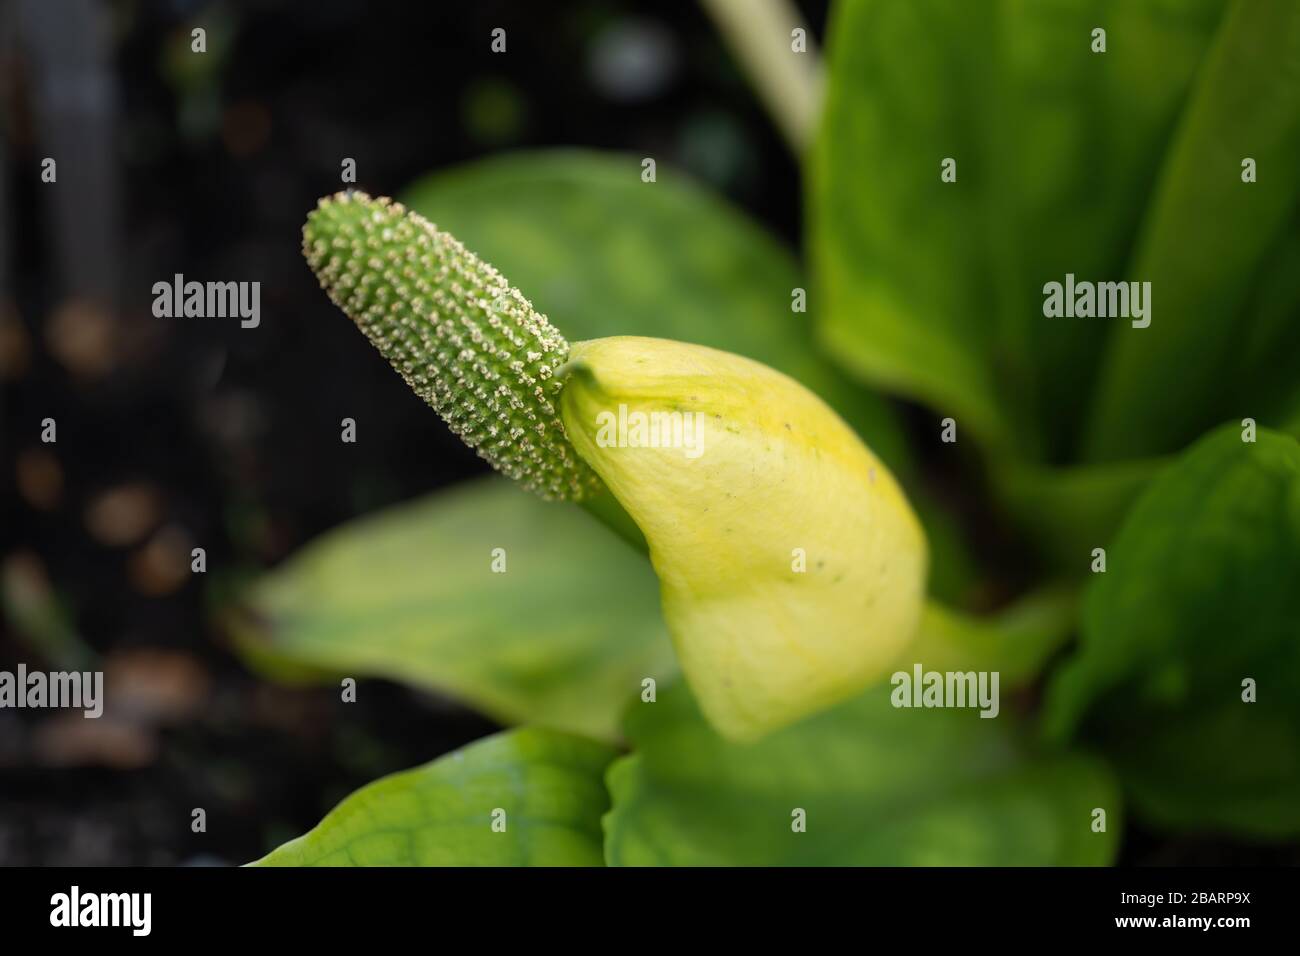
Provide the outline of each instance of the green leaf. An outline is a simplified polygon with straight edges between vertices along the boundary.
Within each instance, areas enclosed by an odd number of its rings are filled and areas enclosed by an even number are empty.
[[[657,581],[647,561],[578,508],[539,500],[499,479],[487,478],[346,524],[318,540],[255,585],[229,624],[240,648],[257,664],[386,678],[451,694],[505,723],[528,722],[612,740],[625,702],[636,696],[645,677],[661,679],[677,671],[660,613]],[[492,571],[496,548],[504,549],[505,574]]]
[[[1283,424],[1280,430],[1297,438],[1300,439],[1300,403],[1289,415],[1287,419]]]
[[[568,150],[507,155],[432,175],[408,188],[403,202],[459,238],[467,247],[502,271],[570,341],[616,335],[645,335],[705,345],[756,359],[801,381],[832,405],[895,472],[906,471],[905,442],[888,406],[848,381],[813,350],[809,313],[792,313],[792,289],[807,286],[791,253],[733,207],[661,163],[654,183],[641,182],[639,157]]]
[[[1138,810],[1158,824],[1183,828],[1227,828],[1252,835],[1300,835],[1300,444],[1292,437],[1260,429],[1255,443],[1243,443],[1239,426],[1230,424],[1203,439],[1153,482],[1135,506],[1108,553],[1106,572],[1095,577],[1087,592],[1081,648],[1050,688],[1047,728],[1058,739],[1078,730],[1113,758]],[[1258,702],[1243,702],[1243,680],[1257,681]]]
[[[537,728],[525,728],[491,736],[418,768],[384,777],[348,796],[311,831],[275,849],[252,866],[599,866],[602,861],[600,818],[610,803],[601,777],[616,752],[611,747],[582,738]]]
[[[749,746],[729,744],[708,729],[683,685],[660,690],[657,702],[633,704],[627,727],[636,752],[612,765],[608,779],[614,806],[605,820],[607,861],[612,865],[987,865],[1107,864],[1115,855],[1120,812],[1114,788],[1103,766],[1078,755],[1029,760],[1006,728],[1009,716],[982,720],[975,710],[894,709],[887,686]],[[1092,833],[1092,810],[1107,809],[1107,832]],[[793,832],[795,810],[806,813],[806,832]]]
[[[1268,259],[1262,267],[1241,324],[1244,335],[1241,345],[1234,353],[1235,363],[1227,378],[1232,384],[1232,398],[1224,403],[1225,407],[1247,410],[1242,415],[1285,431],[1294,431],[1294,421],[1300,414],[1300,373],[1294,360],[1300,353],[1300,284],[1300,211],[1299,207],[1283,238],[1268,254]]]
[[[1039,466],[1008,458],[990,463],[1000,502],[1054,568],[1071,577],[1080,577],[1089,567],[1093,548],[1108,546],[1138,495],[1171,460],[1167,457],[1059,467]]]
[[[1174,451],[1223,418],[1252,413],[1237,404],[1229,373],[1249,376],[1251,369],[1233,368],[1252,335],[1241,315],[1251,290],[1273,279],[1260,268],[1294,266],[1294,252],[1284,262],[1270,261],[1274,250],[1295,227],[1296,200],[1300,192],[1300,6],[1292,0],[1252,0],[1233,4],[1198,82],[1164,166],[1131,278],[1151,282],[1154,304],[1150,327],[1117,329],[1100,386],[1088,454],[1101,459]],[[1300,377],[1300,352],[1256,351],[1262,368],[1286,368],[1291,385]],[[1258,162],[1258,182],[1243,184],[1241,162],[1247,156]],[[1273,331],[1288,335],[1296,315],[1294,310]],[[1290,303],[1296,303],[1292,273]]]
[[[1071,272],[1090,279],[1121,279],[1144,201],[1158,168],[1162,147],[1223,8],[1223,0],[1170,3],[1159,0],[1064,0],[1010,4],[989,0],[912,0],[907,3],[854,0],[839,5],[831,23],[826,111],[810,169],[810,240],[823,338],[865,380],[953,413],[983,439],[1056,460],[1070,451],[1107,331],[1104,322],[1046,320],[1042,313],[1042,286]],[[1101,24],[1110,29],[1106,54],[1091,53],[1091,30]],[[956,160],[956,182],[942,182],[940,163]]]

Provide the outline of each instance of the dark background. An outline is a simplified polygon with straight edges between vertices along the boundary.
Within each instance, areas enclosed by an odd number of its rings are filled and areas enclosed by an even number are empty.
[[[227,649],[211,610],[244,581],[343,520],[485,470],[327,302],[299,254],[301,222],[318,197],[340,188],[340,160],[355,157],[360,188],[391,195],[430,170],[517,147],[578,145],[652,155],[709,183],[794,245],[800,238],[799,168],[704,14],[694,3],[158,2],[0,0],[0,600],[0,669],[103,667],[117,716],[85,721],[78,713],[0,710],[0,865],[242,863],[314,825],[343,795],[385,773],[420,763],[491,731],[493,725],[455,705],[374,680],[363,684],[356,704],[340,707],[337,688],[285,689],[253,677]],[[235,319],[155,319],[151,286],[179,271],[188,278],[261,281],[261,327],[244,330]],[[1279,860],[1278,851],[1193,840],[1170,841],[1129,831],[1125,863],[1261,862]],[[816,37],[825,29],[825,2],[800,2]],[[189,574],[190,548],[206,548],[207,574]],[[339,420],[357,419],[358,444],[339,442]],[[208,53],[190,53],[190,29],[206,28]],[[57,159],[57,184],[40,183],[42,157]],[[507,29],[508,54],[491,54],[490,31]],[[57,420],[58,443],[41,443],[41,419]],[[207,832],[191,832],[192,809],[206,810]]]

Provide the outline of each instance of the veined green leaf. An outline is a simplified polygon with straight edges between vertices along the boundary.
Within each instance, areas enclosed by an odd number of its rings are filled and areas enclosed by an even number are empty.
[[[1062,755],[1029,760],[1007,727],[1011,715],[982,720],[975,710],[894,708],[888,685],[747,747],[728,743],[708,729],[683,684],[661,690],[655,703],[633,703],[627,727],[636,752],[615,762],[608,775],[613,807],[605,820],[607,861],[612,865],[1101,865],[1112,861],[1121,824],[1117,792],[1103,766],[1085,757]],[[1107,832],[1092,832],[1093,809],[1107,810]],[[800,810],[807,828],[797,833]]]
[[[329,533],[256,583],[229,624],[238,644],[255,663],[386,678],[449,693],[505,723],[532,723],[613,739],[624,703],[638,694],[643,678],[673,675],[677,670],[659,609],[658,583],[647,561],[578,508],[540,500],[500,479],[485,479],[354,521]]]
[[[1300,833],[1300,444],[1291,436],[1260,429],[1255,443],[1242,442],[1240,425],[1229,425],[1207,436],[1153,482],[1135,506],[1108,553],[1106,572],[1094,578],[1087,593],[1081,649],[1056,677],[1048,699],[1048,731],[1058,738],[1078,731],[1113,758],[1138,812],[1169,827],[1224,828],[1255,835],[1292,836]],[[1247,680],[1254,683],[1255,701],[1246,702]]]
[[[600,819],[610,802],[601,777],[616,751],[607,745],[565,734],[532,727],[494,735],[416,769],[387,776],[351,794],[309,832],[277,848],[252,865],[270,866],[599,866],[602,862]]]
[[[1223,8],[1224,0],[1047,0],[1031,3],[1000,0],[850,0],[839,5],[831,22],[826,112],[810,166],[810,237],[822,335],[839,357],[873,384],[917,398],[958,417],[986,440],[1058,461],[1070,450],[1108,330],[1106,322],[1044,318],[1042,287],[1071,273],[1092,280],[1122,279],[1136,227],[1171,128]],[[1093,54],[1091,31],[1108,27],[1107,53]],[[955,182],[941,181],[941,162],[955,160]]]

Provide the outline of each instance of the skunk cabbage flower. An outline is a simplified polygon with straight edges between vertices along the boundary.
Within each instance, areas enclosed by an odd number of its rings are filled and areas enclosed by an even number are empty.
[[[923,601],[927,558],[923,531],[893,477],[844,422],[816,396],[788,377],[754,361],[701,346],[641,337],[613,337],[575,344],[559,374],[568,378],[560,396],[563,419],[572,443],[642,529],[661,585],[664,612],[688,681],[705,713],[719,730],[733,739],[752,739],[847,697],[884,674],[916,631]]]
[[[651,338],[617,337],[570,344],[495,270],[421,217],[394,203],[353,192],[322,200],[304,228],[303,252],[324,288],[420,396],[493,466],[544,497],[581,501],[615,528],[630,515],[642,532],[661,585],[665,616],[685,673],[706,716],[721,733],[738,740],[753,739],[849,696],[883,676],[918,628],[927,564],[925,537],[902,492],[885,467],[823,402],[795,381],[759,363],[712,349]]]

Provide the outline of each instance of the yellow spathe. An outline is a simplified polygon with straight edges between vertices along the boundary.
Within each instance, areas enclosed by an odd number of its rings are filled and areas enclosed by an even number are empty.
[[[828,406],[797,382],[757,362],[705,347],[643,337],[614,337],[576,343],[557,375],[568,376],[560,395],[562,419],[571,442],[642,529],[661,585],[663,609],[686,676],[706,716],[721,733],[735,740],[751,740],[842,700],[884,676],[917,630],[925,589],[927,553],[923,530],[890,472]]]

